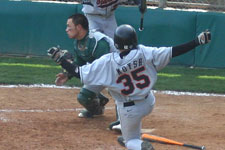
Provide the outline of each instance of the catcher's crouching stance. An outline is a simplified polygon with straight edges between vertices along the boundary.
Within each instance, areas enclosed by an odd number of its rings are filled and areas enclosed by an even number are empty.
[[[108,98],[107,98],[100,93],[98,95],[91,91],[85,88],[82,88],[79,93],[77,99],[81,105],[85,107],[88,110],[84,110],[80,112],[78,116],[81,117],[85,117],[90,118],[94,116],[92,115],[102,115],[104,112],[104,107],[108,102],[109,101]]]
[[[108,103],[109,99],[107,98],[99,92],[97,92],[97,94],[94,92],[89,90],[89,89],[93,89],[100,88],[99,90],[102,90],[102,88],[94,86],[85,85],[80,91],[80,92],[77,97],[78,102],[87,110],[82,110],[78,115],[79,117],[84,118],[90,118],[94,116],[95,115],[102,115],[104,112],[104,106]],[[58,74],[55,82],[57,86],[58,85],[62,85],[68,80],[72,78],[73,76],[65,70],[63,70],[63,72]],[[60,56],[61,54],[66,60],[72,64],[74,60],[73,56],[67,50],[63,50],[59,48],[61,47],[54,47],[50,48],[51,51],[60,52]]]

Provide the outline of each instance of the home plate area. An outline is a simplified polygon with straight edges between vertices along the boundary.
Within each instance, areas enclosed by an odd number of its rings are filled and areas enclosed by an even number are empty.
[[[32,87],[33,88],[22,87],[8,88],[0,87],[0,130],[1,134],[0,143],[0,149],[5,150],[93,150],[126,150],[117,143],[117,137],[121,135],[119,132],[109,130],[108,127],[110,123],[116,120],[115,107],[114,100],[108,95],[106,91],[102,92],[111,100],[106,106],[104,115],[90,119],[78,118],[78,112],[84,108],[78,103],[76,99],[79,89],[48,88]],[[200,146],[204,146],[209,150],[225,150],[224,144],[225,134],[224,130],[225,120],[225,97],[221,96],[207,96],[185,95],[175,95],[156,92],[156,103],[152,113],[143,119],[142,126],[142,133],[159,136],[177,141],[182,143]],[[157,142],[151,142],[156,150],[187,150],[193,148],[169,144],[164,144]]]

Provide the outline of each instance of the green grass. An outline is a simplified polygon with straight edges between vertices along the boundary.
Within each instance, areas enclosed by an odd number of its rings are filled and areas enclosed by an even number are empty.
[[[166,90],[185,91],[196,92],[217,93],[225,93],[225,69],[208,69],[196,68],[192,69],[187,67],[175,66],[168,66],[162,70],[158,74],[158,80],[154,88],[156,90]],[[35,58],[13,57],[0,57],[0,84],[28,84],[26,85],[33,84],[54,84],[55,76],[57,73],[61,72],[61,67],[59,66],[49,58]],[[80,80],[74,78],[65,84],[71,86],[81,86]]]
[[[56,74],[60,72],[62,70],[60,66],[55,63],[55,62],[48,58],[33,58],[13,57],[0,57],[0,84],[28,84],[26,85],[33,84],[54,84]],[[68,81],[65,85],[72,86],[81,86],[80,80],[73,78],[74,79]]]
[[[159,72],[158,76],[158,80],[156,85],[154,88],[157,90],[166,90],[185,91],[196,92],[217,93],[225,93],[225,69],[212,69],[194,68],[192,69],[187,67],[169,66]],[[174,76],[166,76],[163,74],[167,74],[170,75],[174,74]]]

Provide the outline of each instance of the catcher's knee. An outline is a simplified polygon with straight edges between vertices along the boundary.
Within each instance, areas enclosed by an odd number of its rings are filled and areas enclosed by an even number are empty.
[[[102,109],[95,93],[87,89],[83,88],[80,90],[80,94],[79,92],[77,99],[79,103],[83,106],[90,112],[94,114],[98,114],[99,111],[103,111],[100,109]]]
[[[90,104],[90,102],[94,101],[92,100],[96,98],[96,94],[93,92],[87,89],[83,88],[79,91],[81,92],[79,93],[77,98],[78,100],[81,105],[85,105]]]
[[[100,106],[105,106],[109,101],[109,99],[102,94],[100,93],[96,96],[99,98]]]

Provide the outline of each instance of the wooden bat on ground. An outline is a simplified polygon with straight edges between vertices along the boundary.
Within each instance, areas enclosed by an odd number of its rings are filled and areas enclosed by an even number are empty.
[[[144,140],[148,140],[153,142],[157,142],[165,144],[170,144],[182,146],[192,148],[194,149],[205,150],[205,147],[203,146],[198,146],[186,144],[179,142],[166,138],[153,135],[146,134],[142,134],[142,139]]]

